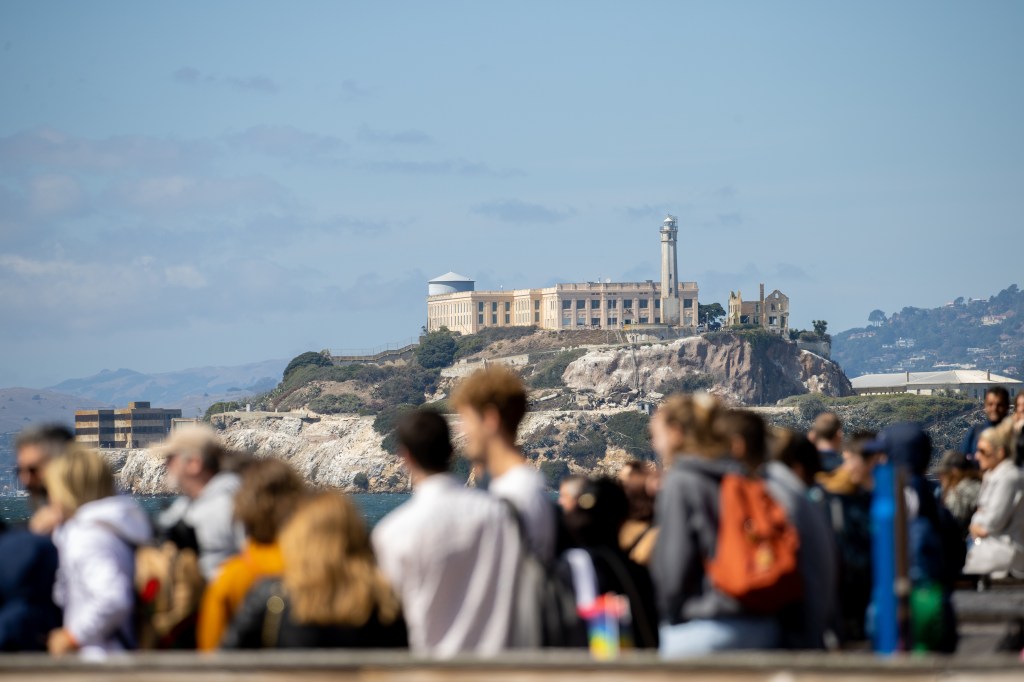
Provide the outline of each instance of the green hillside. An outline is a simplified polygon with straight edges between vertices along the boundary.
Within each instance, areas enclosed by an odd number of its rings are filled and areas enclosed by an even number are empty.
[[[833,336],[832,359],[838,361],[850,378],[870,373],[909,371],[927,371],[960,367],[982,369],[1017,378],[1024,376],[1024,293],[1014,284],[988,299],[966,299],[962,297],[940,308],[928,309],[906,307],[887,316],[883,311],[873,311],[869,326],[847,330]]]

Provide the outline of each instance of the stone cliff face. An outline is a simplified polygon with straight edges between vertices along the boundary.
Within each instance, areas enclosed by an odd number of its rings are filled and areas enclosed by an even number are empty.
[[[848,380],[837,365],[779,338],[756,335],[718,334],[650,345],[594,349],[569,364],[562,376],[565,388],[539,390],[531,397],[537,402],[521,427],[522,439],[536,463],[565,461],[571,472],[613,472],[629,454],[611,445],[578,461],[566,454],[572,445],[602,429],[601,424],[616,412],[635,411],[637,399],[655,398],[664,385],[698,374],[713,381],[712,391],[734,402],[750,405],[771,404],[789,395],[816,392],[835,397],[853,394]],[[314,485],[334,487],[350,491],[395,492],[409,489],[397,458],[382,449],[382,436],[373,429],[374,417],[347,415],[316,415],[297,413],[230,413],[215,416],[212,421],[230,447],[262,457],[275,456],[288,461]],[[161,457],[141,450],[105,451],[123,488],[138,494],[167,493]],[[442,390],[434,399],[445,398]]]
[[[397,458],[381,449],[381,436],[372,429],[373,417],[340,416],[324,418],[314,421],[296,416],[261,416],[255,413],[251,416],[217,416],[214,421],[226,443],[232,448],[264,457],[276,456],[289,462],[314,485],[339,488],[351,491],[388,492],[405,489],[407,483],[401,471]],[[120,487],[137,494],[157,494],[167,492],[162,459],[147,449],[104,451],[115,470]],[[357,484],[356,477],[360,473],[366,476],[367,488]]]
[[[593,350],[570,364],[562,376],[566,386],[576,390],[593,390],[598,396],[607,397],[634,391],[659,393],[664,383],[693,375],[708,375],[714,383],[711,391],[734,401],[749,405],[771,404],[791,395],[816,392],[831,396],[853,395],[849,380],[837,365],[815,354],[799,350],[794,343],[764,335],[749,338],[735,334],[719,334],[710,336],[685,338],[668,343],[628,348]]]

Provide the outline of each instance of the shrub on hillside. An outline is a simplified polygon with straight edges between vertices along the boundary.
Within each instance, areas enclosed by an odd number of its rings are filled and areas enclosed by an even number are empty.
[[[665,380],[658,386],[657,391],[665,395],[676,393],[693,393],[710,389],[714,384],[713,377],[709,374],[700,372],[696,373],[686,374],[680,377],[676,377]]]
[[[625,411],[610,415],[605,423],[609,442],[624,449],[633,457],[646,460],[654,460],[654,455],[650,442],[649,431],[650,418],[647,414],[637,411]]]
[[[566,462],[562,460],[546,461],[541,463],[539,469],[549,487],[556,488],[564,478],[570,475],[570,471]]]
[[[820,414],[827,411],[828,407],[822,397],[818,394],[811,394],[801,401],[800,400],[799,409],[802,418],[806,420],[813,420]]]
[[[376,416],[373,423],[373,427],[376,432],[382,435],[387,435],[393,431],[398,420],[401,416],[415,408],[415,406],[410,404],[400,404],[386,407],[379,411]]]
[[[302,367],[311,366],[327,367],[333,365],[330,358],[321,353],[311,351],[302,353],[291,360],[286,367],[283,374],[285,381],[292,372]]]
[[[562,377],[569,364],[583,356],[586,351],[581,349],[575,349],[559,352],[551,356],[540,356],[545,358],[537,363],[533,373],[529,379],[530,386],[534,388],[560,388],[565,386]]]
[[[365,491],[369,488],[369,479],[366,473],[362,472],[357,472],[353,479],[353,484],[357,489]]]
[[[358,396],[351,394],[341,394],[339,395],[324,395],[311,400],[308,404],[309,409],[320,414],[363,414],[367,409],[365,402]]]
[[[606,455],[607,447],[607,440],[601,432],[595,429],[589,429],[579,437],[574,431],[569,433],[565,444],[560,453],[563,458],[573,462],[585,468],[591,468]]]
[[[419,405],[425,402],[425,393],[433,393],[436,389],[440,375],[438,371],[433,369],[429,370],[417,367],[407,366],[396,372],[379,384],[373,393],[373,397],[387,404],[394,405],[404,403]]]
[[[458,347],[454,334],[445,327],[427,334],[422,338],[415,354],[417,362],[423,367],[429,369],[447,367],[453,363]]]
[[[234,401],[219,401],[212,404],[206,411],[204,415],[204,420],[209,421],[213,415],[219,414],[225,412],[243,410],[245,409],[245,403]]]

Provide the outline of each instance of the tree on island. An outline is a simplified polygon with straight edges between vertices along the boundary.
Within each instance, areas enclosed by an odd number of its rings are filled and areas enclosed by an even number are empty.
[[[719,302],[707,304],[698,304],[698,322],[704,324],[712,324],[717,321],[726,316],[726,312]]]
[[[827,332],[828,323],[824,320],[812,320],[812,325],[814,329],[815,334],[821,338],[827,340],[828,337]]]
[[[453,363],[458,349],[458,345],[452,332],[445,327],[442,327],[436,331],[425,334],[416,350],[416,360],[423,367],[429,369],[448,367]]]
[[[881,326],[887,319],[884,311],[878,309],[874,309],[869,315],[869,321],[872,325],[877,326]]]

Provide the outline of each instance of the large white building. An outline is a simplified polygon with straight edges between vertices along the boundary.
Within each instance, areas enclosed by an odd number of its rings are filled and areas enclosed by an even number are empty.
[[[661,250],[661,281],[628,282],[624,283],[596,282],[565,284],[539,289],[476,291],[474,281],[451,271],[428,282],[428,332],[444,328],[471,335],[486,327],[531,326],[552,330],[579,329],[621,329],[641,325],[661,325],[696,327],[698,320],[698,287],[696,282],[679,282],[676,247],[678,234],[677,218],[668,215],[660,228]]]
[[[856,394],[860,395],[910,393],[921,395],[930,395],[943,392],[955,393],[968,397],[981,399],[989,388],[1002,385],[1009,393],[1012,401],[1024,385],[1021,381],[982,370],[949,370],[928,372],[907,372],[863,375],[850,380]]]

